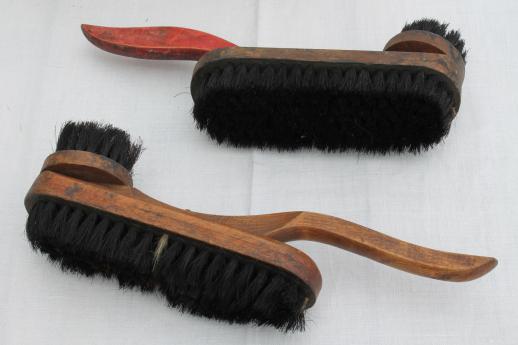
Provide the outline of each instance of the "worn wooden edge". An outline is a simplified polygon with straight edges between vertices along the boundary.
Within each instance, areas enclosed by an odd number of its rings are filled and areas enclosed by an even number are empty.
[[[199,59],[194,69],[191,85],[191,93],[195,100],[199,87],[195,77],[202,71],[225,62],[254,61],[281,61],[288,64],[292,63],[352,65],[363,66],[367,68],[398,69],[410,68],[423,69],[442,76],[445,81],[450,84],[454,92],[454,108],[456,113],[460,107],[462,83],[464,78],[464,66],[457,63],[450,55],[435,53],[391,51],[368,51],[313,49],[262,48],[244,47],[231,47],[212,50]]]
[[[237,253],[249,258],[265,263],[292,274],[296,276],[310,288],[313,295],[306,305],[307,309],[313,305],[320,291],[322,284],[322,277],[316,265],[311,258],[301,251],[284,243],[270,238],[259,236],[222,224],[203,219],[187,211],[173,207],[152,199],[136,189],[128,186],[104,185],[89,182],[50,171],[42,171],[31,187],[25,199],[25,206],[28,211],[39,197],[54,198],[78,204],[105,212],[165,231]]]
[[[117,162],[105,156],[86,151],[74,150],[62,150],[49,155],[44,162],[41,171],[49,170],[87,181],[107,184],[111,184],[131,186],[133,185],[131,173],[123,166]]]

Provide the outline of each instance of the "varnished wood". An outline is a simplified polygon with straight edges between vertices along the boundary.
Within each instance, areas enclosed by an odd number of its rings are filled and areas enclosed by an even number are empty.
[[[47,159],[42,172],[33,185],[26,198],[27,210],[40,197],[52,197],[80,204],[107,212],[179,235],[208,243],[275,266],[292,273],[310,286],[316,298],[321,286],[321,275],[313,261],[302,252],[282,242],[298,240],[309,240],[330,244],[366,257],[395,268],[431,278],[452,281],[466,281],[478,278],[496,266],[497,262],[494,258],[445,252],[430,249],[399,240],[367,228],[339,218],[308,212],[288,212],[273,214],[250,216],[222,216],[198,213],[177,208],[155,200],[127,184],[120,183],[116,184],[96,183],[65,175],[69,170],[59,172],[61,166],[67,166],[71,162],[79,166],[83,163],[77,159],[77,153],[73,151],[62,151],[58,159]],[[120,175],[120,166],[111,164],[102,164],[102,174]],[[98,158],[95,154],[83,152],[84,166],[89,169]]]
[[[310,212],[288,212],[284,213],[249,216],[221,216],[198,213],[193,213],[198,216],[211,221],[230,226],[261,236],[265,236],[285,242],[299,240],[306,240],[329,244],[358,254],[395,268],[411,273],[441,280],[461,282],[475,279],[485,274],[495,267],[497,263],[496,259],[488,257],[469,255],[440,251],[420,246],[400,240],[351,222],[336,217]]]
[[[119,184],[132,186],[132,178],[130,173],[121,165],[115,161],[104,156],[84,151],[74,150],[58,151],[48,156],[43,164],[42,171],[47,170],[58,172],[87,181],[109,184]]]

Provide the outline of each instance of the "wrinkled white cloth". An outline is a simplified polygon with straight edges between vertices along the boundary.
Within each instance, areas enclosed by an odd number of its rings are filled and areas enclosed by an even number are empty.
[[[98,1],[0,1],[0,45],[0,136],[2,152],[0,207],[0,344],[43,344],[398,344],[513,345],[518,341],[518,211],[518,170],[517,35],[518,4],[514,1],[347,1]],[[283,334],[271,328],[229,325],[191,316],[168,308],[163,298],[134,291],[119,291],[114,281],[66,275],[31,250],[23,232],[26,215],[22,200],[47,154],[53,150],[60,125],[67,120],[101,120],[123,128],[143,140],[146,150],[135,168],[135,185],[153,196],[182,208],[221,214],[252,214],[293,210],[311,210],[345,218],[403,239],[435,248],[497,257],[501,263],[491,274],[470,283],[449,283],[413,276],[329,246],[298,242],[293,245],[306,251],[320,267],[325,284],[316,304],[309,312],[306,333]],[[454,28],[460,28],[469,50],[460,111],[447,138],[434,149],[420,155],[371,156],[354,154],[323,154],[317,151],[290,153],[236,149],[217,145],[196,129],[190,112],[193,104],[189,91],[193,62],[147,61],[120,57],[100,51],[85,40],[78,25],[85,23],[113,26],[173,25],[202,29],[244,46],[331,48],[378,50],[409,21],[426,16],[450,22]]]

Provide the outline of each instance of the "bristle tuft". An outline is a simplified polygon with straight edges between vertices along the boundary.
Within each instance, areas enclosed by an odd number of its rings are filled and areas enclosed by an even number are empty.
[[[67,122],[62,128],[58,139],[56,151],[67,150],[79,150],[86,151],[106,156],[122,165],[127,169],[131,171],[142,150],[142,146],[141,142],[135,143],[132,142],[129,134],[124,131],[110,125],[93,122]]]
[[[448,40],[451,44],[452,43],[462,56],[465,62],[466,60],[467,52],[465,48],[465,41],[461,37],[459,30],[448,30],[449,24],[447,23],[442,23],[434,19],[425,18],[418,20],[411,22],[413,23],[408,23],[403,27],[402,31],[419,30],[428,31],[441,36]]]

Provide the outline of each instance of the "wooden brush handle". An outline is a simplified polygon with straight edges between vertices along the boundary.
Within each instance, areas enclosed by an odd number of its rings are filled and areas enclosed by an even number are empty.
[[[420,246],[394,238],[360,225],[336,217],[310,212],[288,212],[284,213],[253,216],[220,216],[197,213],[192,213],[201,218],[250,232],[256,235],[265,236],[284,242],[298,240],[306,240],[329,244],[374,260],[392,267],[411,273],[436,279],[459,282],[473,280],[487,273],[497,265],[497,260],[493,258],[440,251]]]
[[[103,50],[116,54],[131,57],[145,59],[174,60],[192,60],[197,61],[204,54],[215,49],[234,46],[236,45],[218,37],[201,31],[186,28],[176,27],[148,27],[120,28],[106,27],[84,24],[80,27],[87,39],[93,44]]]
[[[125,183],[97,185],[85,185],[84,189],[96,190],[97,195],[107,195],[110,204],[108,212],[114,212],[113,195],[119,195],[129,207],[130,202],[139,202],[139,209],[148,208],[137,221],[150,225],[158,213],[162,218],[168,214],[169,218],[184,224],[191,224],[192,229],[202,226],[209,228],[212,223],[214,228],[221,227],[222,231],[238,230],[262,238],[267,238],[284,242],[296,240],[309,240],[329,244],[366,257],[395,268],[419,275],[442,280],[455,281],[466,281],[478,278],[496,266],[497,260],[493,258],[445,252],[431,249],[409,243],[339,218],[310,212],[290,212],[252,216],[222,216],[198,213],[177,208],[158,201],[131,187],[130,180]],[[121,181],[120,164],[107,164],[110,159],[88,152],[62,151],[48,157],[42,169],[57,172],[72,164],[77,167],[83,164],[86,171],[91,171],[104,177],[97,181],[91,175],[87,181],[100,182],[106,181],[106,175],[111,175]],[[70,200],[76,202],[89,202],[102,210],[104,204],[94,197],[87,200]],[[70,198],[70,195],[62,196],[58,194],[52,197]],[[130,209],[128,214],[123,214],[124,218],[134,214]],[[124,209],[124,205],[116,205],[117,209]],[[60,173],[70,173],[69,168]],[[160,228],[167,228],[164,224],[160,224]],[[83,178],[75,174],[75,178]],[[77,159],[80,154],[81,160]],[[199,218],[200,222],[194,220]]]

